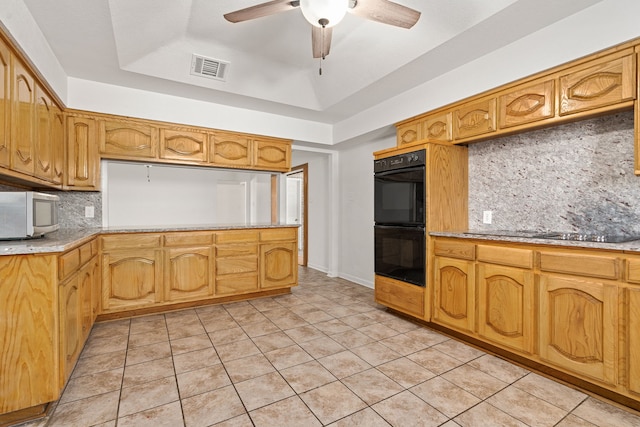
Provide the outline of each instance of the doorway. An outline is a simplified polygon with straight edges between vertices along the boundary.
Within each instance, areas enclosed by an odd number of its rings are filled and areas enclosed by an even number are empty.
[[[292,167],[291,172],[287,173],[286,178],[286,223],[300,224],[298,231],[298,264],[301,266],[307,266],[308,258],[308,164],[306,163],[298,166]]]

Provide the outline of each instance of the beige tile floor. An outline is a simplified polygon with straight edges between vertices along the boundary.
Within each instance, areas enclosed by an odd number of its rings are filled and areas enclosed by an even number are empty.
[[[341,279],[332,279],[313,269],[300,269],[300,285],[288,295],[96,324],[69,382],[51,417],[34,424],[51,427],[96,426],[142,427],[211,426],[403,426],[564,426],[640,426],[640,417],[398,317],[373,302],[373,290]]]

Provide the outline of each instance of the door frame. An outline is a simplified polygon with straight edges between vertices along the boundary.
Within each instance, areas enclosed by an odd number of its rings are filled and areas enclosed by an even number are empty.
[[[308,262],[308,163],[303,163],[305,164],[298,165],[291,168],[290,172],[287,173],[286,176],[296,173],[301,172],[303,177],[303,211],[302,220],[303,248],[302,261],[298,264],[302,266],[307,266]]]

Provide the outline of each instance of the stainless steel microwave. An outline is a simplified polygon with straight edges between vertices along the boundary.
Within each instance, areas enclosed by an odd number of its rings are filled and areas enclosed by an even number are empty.
[[[47,233],[59,230],[58,216],[59,196],[29,191],[16,191],[14,192],[0,192],[0,239],[4,240],[23,239],[40,237]]]

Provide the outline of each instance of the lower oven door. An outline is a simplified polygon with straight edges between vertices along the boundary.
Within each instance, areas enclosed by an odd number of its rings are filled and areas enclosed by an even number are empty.
[[[383,226],[375,225],[375,273],[419,286],[426,286],[426,249],[425,245],[426,235],[424,227]]]

